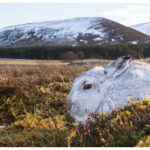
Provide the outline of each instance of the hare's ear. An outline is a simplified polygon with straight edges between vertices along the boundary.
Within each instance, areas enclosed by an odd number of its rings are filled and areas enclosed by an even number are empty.
[[[115,78],[122,74],[128,67],[130,63],[131,59],[131,57],[127,56],[124,56],[120,57],[116,60],[111,63],[108,64],[104,66],[104,72],[106,76],[107,79],[107,77],[110,78]]]

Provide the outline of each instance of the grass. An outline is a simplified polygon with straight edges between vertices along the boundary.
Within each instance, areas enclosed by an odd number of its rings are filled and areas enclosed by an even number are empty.
[[[9,60],[5,59],[1,59],[0,61],[0,65],[15,65],[19,66],[17,65],[26,66],[36,66],[40,64],[49,65],[68,65],[69,63],[70,62],[66,62],[57,60],[23,60],[19,59],[21,60],[9,59],[11,60],[7,59]]]
[[[33,147],[38,146],[42,147],[49,146],[57,147],[62,146],[68,147],[73,146],[77,147],[82,146],[82,147],[89,146],[95,147],[100,146],[110,147],[118,146],[116,147],[125,146],[150,146],[150,102],[148,98],[140,102],[133,102],[124,108],[118,109],[112,112],[107,116],[105,113],[101,115],[95,114],[89,114],[88,122],[86,126],[78,125],[77,127],[72,117],[66,112],[67,95],[72,85],[72,82],[74,78],[83,72],[91,68],[90,66],[74,65],[67,65],[45,64],[39,63],[36,65],[6,65],[0,67],[0,125],[7,127],[0,129],[0,146],[7,147]]]

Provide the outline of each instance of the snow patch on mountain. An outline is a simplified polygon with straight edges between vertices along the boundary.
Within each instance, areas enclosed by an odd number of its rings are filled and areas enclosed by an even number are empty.
[[[36,38],[37,40],[39,39],[43,41],[52,42],[57,39],[61,43],[59,40],[60,38],[63,42],[62,38],[63,39],[66,41],[75,41],[79,34],[80,32],[82,35],[89,34],[93,34],[104,38],[105,34],[103,31],[103,27],[100,28],[95,30],[95,28],[97,28],[100,26],[97,24],[97,20],[100,21],[104,19],[104,18],[97,17],[99,18],[93,17],[95,18],[90,18],[86,17],[88,18],[77,18],[64,20],[54,21],[42,22],[25,24],[21,25],[7,27],[0,30],[0,41],[3,42],[5,43],[3,44],[11,43],[15,43],[19,41],[17,40],[22,40],[26,39],[27,40],[31,38]]]
[[[128,43],[133,44],[135,45],[138,44],[138,41],[132,41]]]
[[[7,27],[2,29],[0,29],[0,46],[3,47],[14,47],[33,46],[42,45],[46,46],[67,45],[73,46],[86,45],[93,45],[112,44],[125,43],[129,43],[133,41],[143,42],[145,41],[149,42],[150,41],[149,37],[132,29],[105,18],[99,17],[84,17],[82,18],[77,18],[62,20],[51,21],[32,23],[25,24]]]
[[[95,38],[93,40],[95,41],[99,41],[103,39],[100,37]]]

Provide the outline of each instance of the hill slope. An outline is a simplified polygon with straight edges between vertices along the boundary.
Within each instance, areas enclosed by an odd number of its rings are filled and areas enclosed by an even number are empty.
[[[104,18],[98,17],[87,17],[85,18],[77,18],[64,20],[43,22],[33,23],[26,24],[13,26],[4,28],[0,30],[0,46],[3,47],[16,47],[33,46],[48,45],[46,46],[63,45],[70,45],[74,46],[79,45],[95,45],[108,44],[127,43],[131,43],[135,44],[140,43],[150,42],[150,37],[142,33],[128,27],[122,25],[113,21]]]

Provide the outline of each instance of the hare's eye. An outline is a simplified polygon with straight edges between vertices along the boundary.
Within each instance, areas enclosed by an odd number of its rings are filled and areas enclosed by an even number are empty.
[[[90,89],[92,88],[92,84],[86,84],[85,86],[84,84],[83,90]]]

